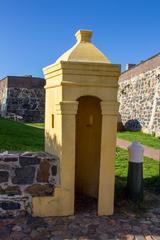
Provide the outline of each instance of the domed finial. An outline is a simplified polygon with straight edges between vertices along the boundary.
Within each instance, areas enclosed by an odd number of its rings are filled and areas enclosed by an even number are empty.
[[[78,31],[77,31],[75,35],[77,39],[78,42],[91,42],[91,39],[93,32],[88,30],[80,30]]]

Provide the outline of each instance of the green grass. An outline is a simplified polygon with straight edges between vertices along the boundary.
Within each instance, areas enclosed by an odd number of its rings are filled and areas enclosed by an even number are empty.
[[[127,176],[128,162],[128,151],[120,148],[117,148],[116,153],[116,175],[120,177],[125,177]],[[159,161],[157,161],[147,157],[144,157],[144,162],[143,164],[144,168],[143,170],[144,178],[147,178],[157,176],[159,175]]]
[[[159,166],[159,161],[157,161],[147,157],[144,157],[143,169],[144,183],[144,187],[147,189],[157,193],[160,193],[160,185]],[[122,148],[117,148],[116,151],[116,177],[118,188],[124,188],[124,187],[126,184],[127,179],[128,163],[128,154],[127,150],[121,149]]]
[[[44,129],[44,123],[26,123],[25,125],[34,127],[42,129]]]
[[[44,149],[44,131],[41,127],[40,129],[41,124],[26,124],[15,122],[11,120],[0,118],[0,151],[8,150],[23,151],[43,151]]]
[[[7,150],[22,151],[44,151],[44,124],[39,123],[27,124],[20,123],[5,119],[0,118],[0,150],[3,151]],[[139,209],[143,211],[147,205],[136,205],[128,201],[126,197],[126,184],[127,180],[128,160],[128,151],[120,148],[116,148],[116,179],[115,198],[116,206],[120,206],[121,211],[124,202],[124,209],[133,209],[134,212],[137,211],[139,212]],[[144,160],[144,183],[145,189],[152,191],[153,193],[160,194],[160,187],[159,166],[159,162],[149,158],[145,157]]]
[[[43,151],[44,149],[44,124],[42,123],[35,123],[27,124],[19,123],[14,121],[1,118],[0,119],[0,150],[17,150],[38,151]],[[125,149],[117,148],[116,157],[116,175],[123,178],[126,178],[127,174],[128,162],[128,153]],[[144,159],[144,179],[156,176],[158,176],[159,172],[159,162],[146,157]]]
[[[140,132],[135,132],[126,131],[122,132],[118,132],[118,135],[117,133],[118,138],[125,139],[125,140],[134,141],[134,140],[138,141],[142,144],[148,146],[158,149],[160,149],[160,138],[157,138],[149,134],[147,134]]]

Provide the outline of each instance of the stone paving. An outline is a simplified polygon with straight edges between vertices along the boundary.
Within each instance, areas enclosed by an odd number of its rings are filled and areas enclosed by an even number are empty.
[[[98,217],[96,214],[96,208],[97,204],[95,200],[89,199],[79,198],[76,203],[76,212],[75,216],[63,217],[50,217],[46,218],[32,217],[31,215],[23,213],[18,217],[14,218],[4,218],[0,219],[0,240],[65,240],[63,239],[82,240],[96,239],[98,240],[115,239],[142,240],[140,239],[153,240],[160,240],[160,204],[156,202],[156,207],[154,206],[141,214],[131,212],[125,208],[121,207],[116,207],[114,216],[106,216]],[[160,199],[157,196],[156,199]]]

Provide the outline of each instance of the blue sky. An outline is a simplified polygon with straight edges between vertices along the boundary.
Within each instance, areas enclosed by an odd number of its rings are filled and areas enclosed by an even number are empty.
[[[132,1],[120,0],[83,0],[79,1],[73,0],[63,0],[59,1],[49,0],[0,0],[0,78],[10,75],[24,75],[43,76],[42,72],[42,68],[54,62],[58,57],[75,43],[74,33],[79,29],[88,29],[94,31],[93,39],[93,43],[110,59],[112,63],[121,63],[123,71],[126,63],[137,63],[159,52],[160,50],[160,0],[136,0]]]

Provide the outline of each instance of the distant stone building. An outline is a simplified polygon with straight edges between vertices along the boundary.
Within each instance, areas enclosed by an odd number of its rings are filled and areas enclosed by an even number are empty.
[[[125,125],[127,121],[133,119],[137,119],[140,123],[142,127],[142,131],[160,136],[160,52],[158,54],[136,65],[132,64],[127,64],[126,71],[122,73],[119,79],[119,90],[118,99],[120,103],[120,107],[119,110],[123,124]]]
[[[18,118],[26,122],[43,122],[44,120],[44,98],[44,79],[42,78],[38,78],[30,76],[16,77],[18,76],[8,76],[6,77],[0,81],[0,115],[3,117],[14,118]]]

